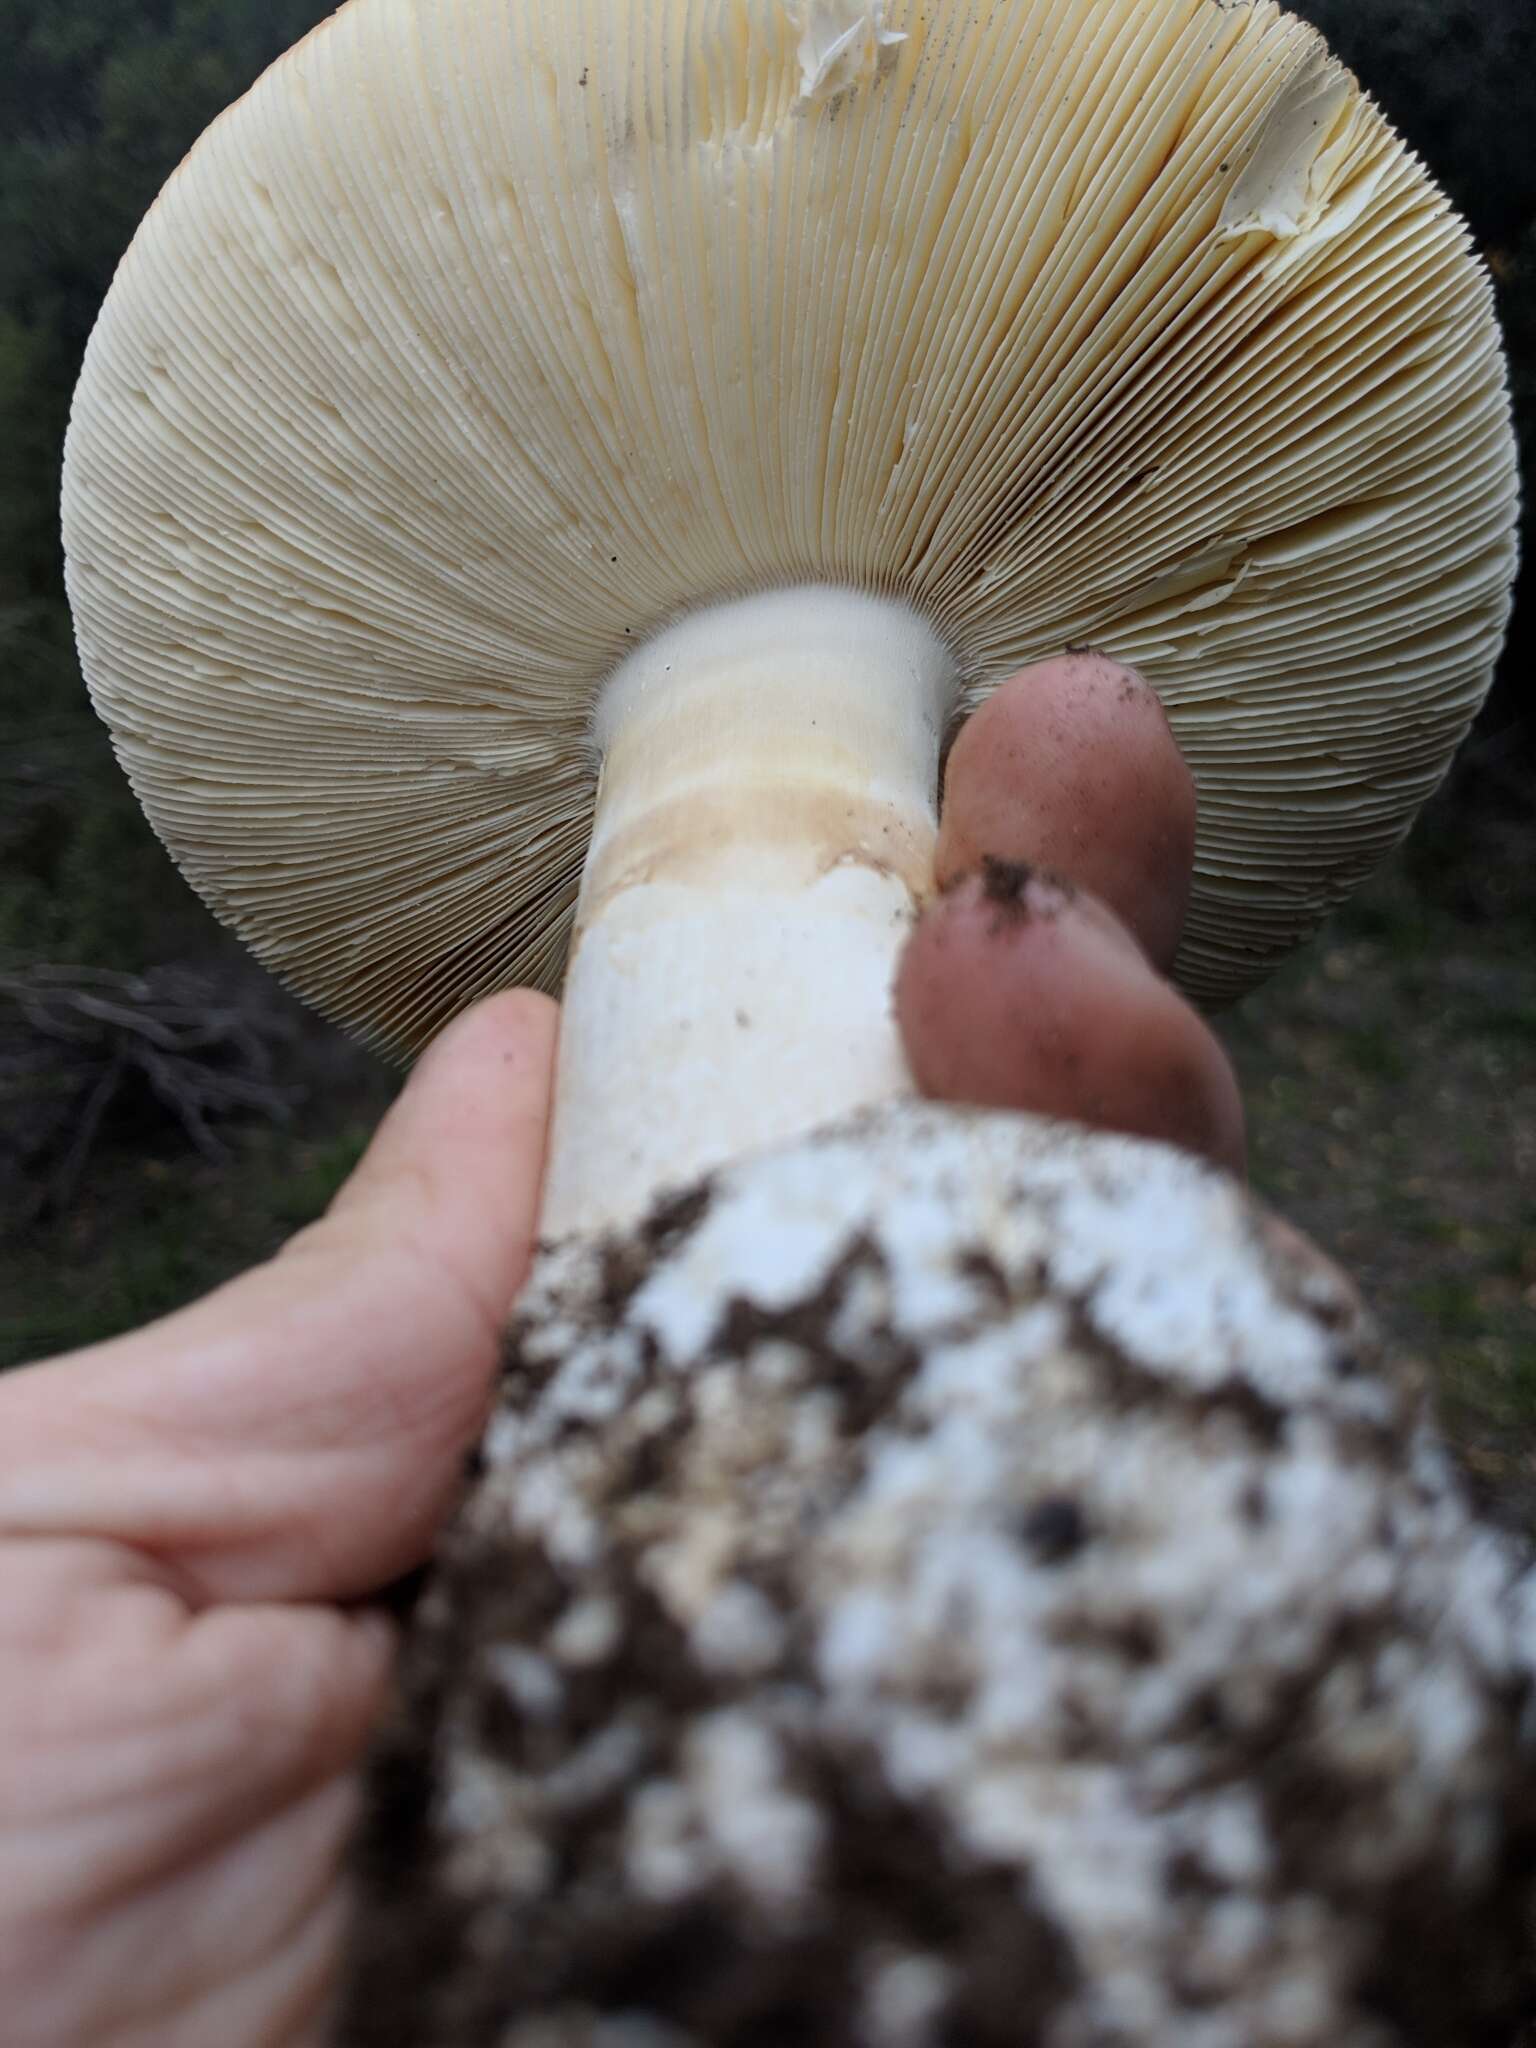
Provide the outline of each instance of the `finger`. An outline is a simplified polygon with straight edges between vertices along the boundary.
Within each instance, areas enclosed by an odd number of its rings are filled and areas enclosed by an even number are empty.
[[[1069,654],[1021,671],[1001,687],[963,727],[947,762],[936,875],[941,888],[978,867],[987,854],[1065,874],[1110,905],[1161,970],[1172,963],[1187,907],[1195,838],[1195,790],[1157,695],[1135,672],[1096,653]]]
[[[1108,909],[1083,892],[1019,866],[994,861],[942,897],[922,918],[904,952],[897,981],[897,1011],[913,1076],[924,1093],[941,1100],[1026,1110],[1173,1143],[1240,1173],[1244,1162],[1243,1118],[1238,1087],[1223,1051],[1201,1019],[1149,965],[1130,935]]]
[[[371,1591],[421,1560],[481,1415],[505,1316],[525,1271],[534,1237],[553,1061],[556,1010],[545,998],[519,993],[493,998],[457,1021],[425,1056],[333,1210],[272,1261],[164,1321],[99,1347],[8,1376],[0,1385],[0,1533],[92,1533],[134,1544],[172,1565],[191,1599],[336,1599]]]
[[[117,1546],[41,1542],[0,1546],[0,1610],[15,1684],[0,1690],[0,1971],[19,2039],[80,2042],[297,2040],[309,2013],[321,2010],[336,1946],[336,1863],[357,1809],[356,1765],[378,1716],[394,1657],[392,1629],[328,1607],[221,1607],[193,1617],[146,1563]]]

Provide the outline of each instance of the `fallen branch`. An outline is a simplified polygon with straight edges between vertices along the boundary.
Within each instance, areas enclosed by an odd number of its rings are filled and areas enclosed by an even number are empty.
[[[136,1102],[154,1104],[204,1157],[217,1160],[228,1152],[215,1126],[231,1116],[252,1115],[283,1122],[300,1094],[276,1078],[275,1048],[288,1034],[286,1022],[231,1000],[209,976],[181,967],[158,967],[137,975],[77,966],[41,964],[0,974],[0,1097],[14,1153],[28,1188],[21,1205],[24,1220],[69,1207],[110,1113]]]

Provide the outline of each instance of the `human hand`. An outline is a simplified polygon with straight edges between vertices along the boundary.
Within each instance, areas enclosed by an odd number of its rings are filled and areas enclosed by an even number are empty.
[[[503,1319],[532,1249],[556,1018],[544,999],[513,993],[478,1005],[427,1053],[332,1212],[270,1263],[151,1328],[0,1380],[0,2000],[6,2048],[296,2048],[322,2041],[343,1914],[340,1859],[356,1806],[356,1770],[389,1677],[393,1631],[368,1600],[425,1556],[483,1412]],[[953,886],[920,922],[902,965],[897,1004],[915,1075],[935,1096],[1032,1107],[1159,1135],[1238,1165],[1242,1131],[1235,1084],[1213,1039],[1152,968],[1170,958],[1189,881],[1193,795],[1151,692],[1096,656],[1045,664],[1005,688],[968,726],[951,759],[938,868]],[[1076,888],[1021,873],[1020,862],[1070,875]]]
[[[272,1260],[162,1323],[0,1380],[0,2035],[5,2048],[291,2048],[321,2041],[343,1910],[336,1872],[356,1806],[355,1772],[392,1667],[393,1629],[363,1602],[423,1558],[481,1416],[507,1311],[532,1247],[554,1037],[554,1005],[512,993],[470,1012],[427,1054],[329,1214]]]

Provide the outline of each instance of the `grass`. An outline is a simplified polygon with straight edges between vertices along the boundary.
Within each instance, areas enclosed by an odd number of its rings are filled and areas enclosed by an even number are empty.
[[[99,1153],[80,1197],[67,1215],[50,1220],[0,1250],[0,1368],[105,1338],[173,1309],[276,1251],[289,1235],[320,1215],[368,1142],[374,1120],[351,1103],[334,1110],[313,1110],[292,1129],[260,1125],[227,1136],[228,1156],[220,1163],[168,1148],[144,1158],[125,1148]]]
[[[1432,809],[1408,849],[1332,922],[1324,936],[1222,1026],[1249,1101],[1253,1185],[1355,1273],[1395,1348],[1423,1364],[1436,1386],[1442,1416],[1481,1492],[1498,1512],[1536,1532],[1536,904],[1524,884],[1536,859],[1536,825],[1521,804],[1483,818],[1464,800]]]

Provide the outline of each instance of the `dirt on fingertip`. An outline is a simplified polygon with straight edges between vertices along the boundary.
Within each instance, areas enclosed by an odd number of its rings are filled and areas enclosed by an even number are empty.
[[[1028,862],[1005,860],[995,856],[983,856],[981,871],[982,894],[988,903],[1022,920],[1028,916],[1030,909],[1028,894],[1034,871]]]
[[[1077,886],[1059,874],[1024,861],[984,855],[979,869],[960,879],[968,880],[979,871],[983,900],[999,914],[997,923],[1024,923],[1036,917],[1053,919],[1075,899]]]

